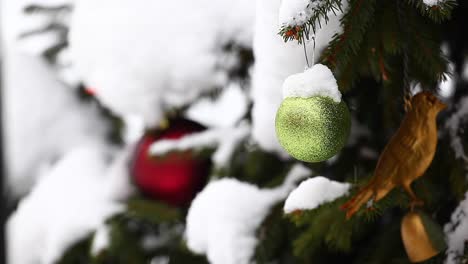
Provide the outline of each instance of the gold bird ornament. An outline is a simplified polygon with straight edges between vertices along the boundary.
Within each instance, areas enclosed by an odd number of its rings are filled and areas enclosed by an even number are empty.
[[[409,195],[411,199],[411,209],[418,205],[423,205],[423,201],[419,199],[411,189],[412,182],[422,176],[432,162],[436,150],[437,142],[437,131],[436,118],[439,112],[446,108],[446,105],[430,92],[420,92],[411,98],[406,114],[399,128],[384,149],[380,156],[373,176],[369,183],[358,192],[359,193],[343,205],[342,209],[346,211],[346,218],[348,219],[354,215],[361,207],[365,203],[372,199],[372,202],[376,202],[382,199],[393,189],[398,186],[402,187]]]

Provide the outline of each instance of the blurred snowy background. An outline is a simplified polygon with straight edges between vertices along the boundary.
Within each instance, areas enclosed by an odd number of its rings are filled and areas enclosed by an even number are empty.
[[[108,219],[129,210],[128,200],[140,193],[131,168],[135,158],[136,145],[154,131],[166,129],[170,119],[190,120],[205,128],[181,139],[169,137],[164,140],[154,140],[144,151],[157,157],[171,152],[195,149],[209,152],[210,174],[203,182],[223,176],[222,172],[233,171],[234,153],[241,148],[273,156],[265,166],[282,165],[281,169],[274,171],[266,169],[256,173],[283,173],[275,180],[276,188],[259,188],[253,184],[236,179],[225,179],[209,184],[195,200],[196,204],[188,214],[186,229],[179,224],[147,243],[158,249],[169,243],[172,232],[185,239],[191,252],[205,254],[211,263],[249,263],[257,244],[256,231],[271,209],[292,190],[299,180],[312,175],[311,170],[292,161],[279,145],[274,130],[275,113],[283,98],[281,88],[284,78],[305,68],[303,47],[293,43],[286,43],[277,35],[280,0],[199,0],[144,1],[140,0],[3,0],[1,11],[2,38],[4,142],[7,171],[6,190],[14,207],[7,224],[8,264],[46,264],[58,262],[69,248],[91,236],[91,255],[96,256],[110,245]],[[316,34],[316,60],[334,35],[341,32],[339,21],[342,12],[337,12]],[[355,145],[360,139],[371,135],[369,128],[354,119],[349,145]],[[457,133],[453,132],[453,146],[458,156],[467,159]],[[367,159],[377,159],[377,151],[363,145],[361,153]],[[453,84],[449,81],[442,84],[441,94],[449,98],[453,93]],[[461,251],[463,238],[454,234],[452,249]],[[170,263],[164,251],[150,263]],[[231,206],[217,210],[214,218],[210,215],[219,200]],[[468,104],[459,103],[462,107],[453,115],[466,116]],[[458,129],[458,118],[447,125],[450,131]],[[213,229],[209,232],[201,232],[207,222]],[[468,225],[460,225],[459,235]],[[467,66],[463,78],[468,78]],[[264,179],[258,176],[257,183]],[[238,178],[242,175],[228,175]]]
[[[133,193],[128,168],[135,144],[147,129],[158,128],[174,110],[209,129],[199,137],[185,141],[218,148],[211,159],[219,169],[227,165],[236,145],[252,133],[252,140],[268,150],[284,154],[274,138],[273,115],[281,100],[280,87],[284,77],[303,68],[302,50],[294,45],[286,45],[271,31],[256,41],[258,65],[252,87],[250,82],[253,41],[255,28],[261,35],[268,28],[274,29],[279,0],[255,20],[256,3],[249,1],[157,1],[153,2],[126,0],[112,1],[4,0],[2,10],[4,65],[4,101],[6,160],[8,170],[7,189],[11,199],[20,201],[8,223],[9,259],[10,263],[51,263],[59,259],[67,248],[102,226],[105,219],[124,210],[122,202]],[[254,97],[258,101],[252,113],[253,124],[244,120]],[[261,74],[272,74],[276,77],[264,79]],[[115,133],[119,134],[118,140],[108,140]],[[286,63],[292,67],[274,66]],[[152,152],[159,152],[156,145]]]

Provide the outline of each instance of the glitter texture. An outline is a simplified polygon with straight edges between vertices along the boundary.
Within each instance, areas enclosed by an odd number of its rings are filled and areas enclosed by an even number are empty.
[[[308,162],[318,162],[326,160],[335,155],[345,144],[349,135],[351,123],[350,118],[350,114],[346,105],[343,101],[336,103],[332,99],[327,97],[315,96],[316,97],[302,98],[298,97],[286,98],[282,103],[276,115],[276,133],[280,143],[287,152],[296,159]]]

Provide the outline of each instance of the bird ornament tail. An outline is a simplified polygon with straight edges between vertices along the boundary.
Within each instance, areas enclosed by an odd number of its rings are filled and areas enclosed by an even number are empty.
[[[374,183],[375,182],[371,181],[365,186],[352,198],[344,204],[341,207],[342,210],[346,211],[346,219],[350,219],[360,208],[375,196],[374,187],[373,189]]]

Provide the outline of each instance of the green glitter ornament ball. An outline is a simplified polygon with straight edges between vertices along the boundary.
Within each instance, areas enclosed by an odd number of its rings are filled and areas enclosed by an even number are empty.
[[[350,131],[351,122],[349,110],[344,102],[337,103],[328,97],[315,96],[310,98],[294,97],[289,97],[284,99],[276,115],[276,133],[281,145],[290,155],[299,160],[310,162],[318,162],[326,160],[332,157],[341,150],[347,141]]]

